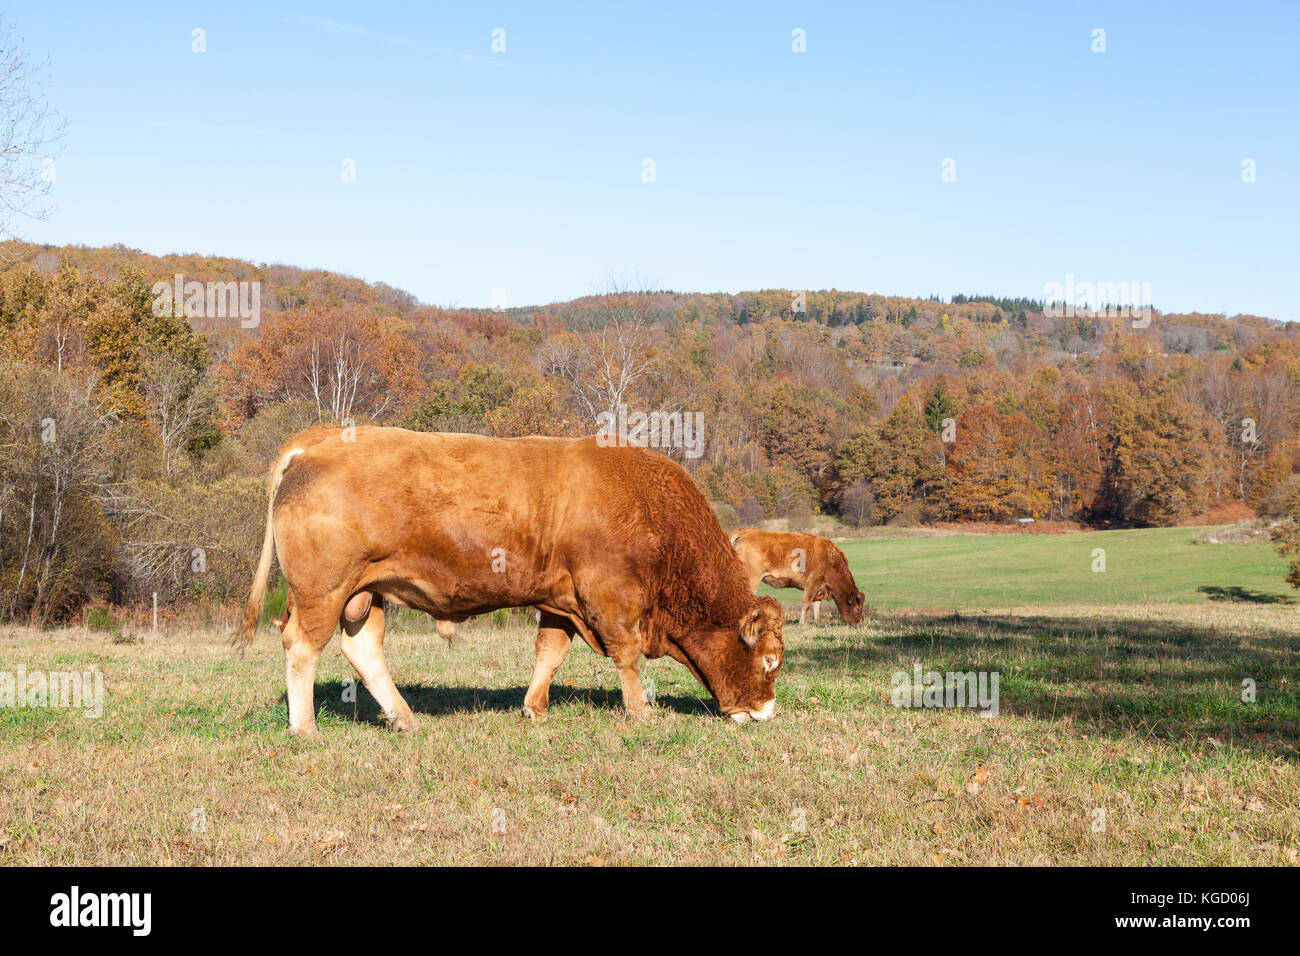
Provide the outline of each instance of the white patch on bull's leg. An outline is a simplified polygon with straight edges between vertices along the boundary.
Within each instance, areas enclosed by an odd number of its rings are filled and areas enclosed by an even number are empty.
[[[814,626],[819,625],[820,617],[820,610],[821,600],[813,602],[812,608],[813,606]]]
[[[750,715],[746,712],[740,711],[729,714],[729,718],[738,723],[745,723],[750,719]]]
[[[383,720],[397,730],[414,730],[417,725],[413,714],[395,686],[387,667],[382,648],[385,625],[382,605],[374,604],[361,628],[345,625],[342,638],[343,653],[362,679],[365,685],[380,707]]]
[[[286,683],[290,733],[309,737],[317,732],[314,714],[314,679],[321,649],[302,637],[295,616],[290,621],[284,635],[286,654]]]

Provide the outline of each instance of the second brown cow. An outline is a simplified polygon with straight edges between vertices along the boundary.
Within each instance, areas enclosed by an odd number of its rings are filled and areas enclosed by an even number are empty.
[[[858,589],[843,552],[830,540],[813,534],[764,530],[756,528],[744,528],[731,534],[730,540],[746,570],[751,588],[756,590],[761,582],[775,588],[798,588],[804,590],[799,623],[805,622],[809,606],[813,607],[814,623],[819,623],[821,600],[829,598],[834,601],[841,617],[851,625],[860,624],[865,606],[865,595]]]

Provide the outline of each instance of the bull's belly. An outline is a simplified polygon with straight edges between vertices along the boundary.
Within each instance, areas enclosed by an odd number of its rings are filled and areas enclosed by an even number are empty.
[[[568,603],[557,600],[556,586],[541,575],[514,573],[491,573],[471,578],[431,579],[420,574],[417,569],[385,562],[366,576],[359,589],[377,593],[396,604],[431,614],[436,618],[457,621],[503,608],[526,607],[542,604]]]
[[[775,589],[796,588],[802,589],[803,585],[799,582],[792,578],[769,574],[763,577],[762,582]]]

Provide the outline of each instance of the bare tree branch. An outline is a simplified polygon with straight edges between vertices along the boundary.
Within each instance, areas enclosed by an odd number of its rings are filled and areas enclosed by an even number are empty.
[[[66,125],[48,105],[43,95],[38,92],[47,63],[30,63],[20,49],[12,26],[0,19],[0,239],[17,239],[16,221],[21,218],[41,220],[47,218],[52,210],[41,202],[53,188],[53,173],[51,148],[65,133]]]

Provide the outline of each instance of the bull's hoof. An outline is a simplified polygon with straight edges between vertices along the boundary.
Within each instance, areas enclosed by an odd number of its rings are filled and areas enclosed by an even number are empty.
[[[391,730],[402,732],[408,732],[416,730],[418,726],[413,715],[409,713],[401,713],[397,714],[383,714],[381,719]]]
[[[288,728],[289,734],[293,737],[301,739],[310,739],[320,737],[319,731],[314,723],[310,725],[297,727],[291,726]]]
[[[545,709],[536,709],[526,703],[522,707],[520,715],[521,719],[531,721],[540,722],[546,719],[546,713]]]
[[[640,720],[653,718],[655,714],[654,710],[644,702],[638,702],[637,706],[625,706],[625,713],[627,717]]]

